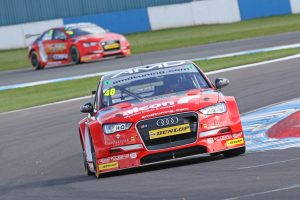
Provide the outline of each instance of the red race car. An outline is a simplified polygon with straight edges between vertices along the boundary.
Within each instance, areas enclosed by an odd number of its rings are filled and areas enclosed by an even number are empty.
[[[50,29],[46,31],[42,34],[30,45],[28,55],[30,62],[35,69],[42,69],[47,65],[70,64],[75,64],[100,59],[104,57],[115,56],[126,56],[131,55],[130,44],[126,38],[122,35],[108,32],[95,24],[87,23],[80,23],[78,24],[70,24],[63,27]]]
[[[227,158],[245,153],[245,142],[238,107],[234,97],[230,96],[225,96],[220,92],[221,88],[229,84],[228,80],[224,78],[216,79],[214,86],[199,68],[191,61],[174,61],[138,67],[116,72],[102,76],[94,98],[94,102],[85,104],[81,108],[81,113],[88,113],[88,116],[79,122],[79,132],[83,153],[85,169],[88,175],[95,174],[97,178],[103,173],[186,157],[192,157],[223,154]]]

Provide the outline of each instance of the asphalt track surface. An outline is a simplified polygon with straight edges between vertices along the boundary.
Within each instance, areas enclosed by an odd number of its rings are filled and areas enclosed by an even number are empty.
[[[278,46],[291,44],[300,43],[300,32],[293,32],[291,33],[286,33],[277,35],[254,38],[210,44],[197,46],[186,48],[182,48],[157,52],[145,53],[124,58],[104,60],[86,64],[62,66],[45,68],[44,70],[36,71],[32,69],[28,69],[0,72],[0,86],[31,82],[36,81],[47,80],[56,78],[60,78],[78,75],[88,74],[109,71],[142,65],[140,63],[147,64],[166,61],[188,59],[211,56],[256,49]]]
[[[79,113],[79,106],[88,100],[81,100],[71,102],[7,114],[0,114],[1,139],[0,144],[0,200],[16,199],[29,200],[44,200],[61,199],[65,200],[100,199],[108,200],[113,199],[139,200],[144,199],[176,200],[205,199],[226,199],[230,198],[237,199],[299,199],[300,189],[300,148],[294,148],[251,153],[232,158],[224,159],[223,157],[190,159],[182,161],[155,165],[108,174],[98,180],[92,177],[84,176],[83,169],[81,151],[78,134],[77,123],[84,115]],[[299,68],[300,58],[249,68],[226,72],[210,76],[212,80],[218,77],[226,77],[231,80],[231,84],[222,91],[227,95],[234,95],[237,99],[241,112],[244,113],[260,107],[295,98],[300,96],[300,72]]]

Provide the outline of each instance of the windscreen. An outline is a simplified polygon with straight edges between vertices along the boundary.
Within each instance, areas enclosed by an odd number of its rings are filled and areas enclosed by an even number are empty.
[[[119,103],[126,102],[144,101],[159,98],[163,98],[169,95],[174,94],[174,95],[193,89],[206,88],[210,88],[207,82],[198,70],[193,64],[186,64],[186,65],[164,68],[156,70],[150,70],[145,72],[139,73],[133,73],[129,75],[107,79],[103,80],[102,89],[102,101],[101,103],[103,107],[114,105]]]
[[[87,35],[96,34],[101,34],[106,33],[106,31],[100,27],[95,25],[89,25],[87,26],[71,27],[66,28],[66,32],[70,37],[74,37]]]

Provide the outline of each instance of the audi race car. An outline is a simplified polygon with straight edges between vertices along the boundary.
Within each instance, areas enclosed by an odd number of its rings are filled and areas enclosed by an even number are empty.
[[[79,23],[77,24],[70,24],[63,27],[49,29],[42,34],[29,46],[28,57],[32,66],[36,69],[42,69],[47,65],[70,64],[78,64],[82,62],[92,61],[111,56],[117,56],[121,57],[131,55],[130,44],[126,38],[122,35],[108,32],[102,28],[94,24],[88,23]]]
[[[102,76],[95,94],[93,103],[87,103],[81,107],[81,112],[88,114],[79,124],[79,134],[83,151],[84,163],[87,175],[95,174],[97,178],[103,173],[151,164],[186,157],[192,157],[222,154],[226,157],[236,156],[245,153],[245,142],[238,107],[234,97],[230,96],[225,96],[220,92],[221,88],[229,84],[228,80],[224,78],[217,78],[214,86],[197,65],[189,61],[174,61],[138,67],[112,73]]]

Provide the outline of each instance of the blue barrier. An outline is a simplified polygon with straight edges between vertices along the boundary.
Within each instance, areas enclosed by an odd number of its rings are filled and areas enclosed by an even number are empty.
[[[255,18],[271,16],[278,15],[284,15],[291,14],[291,8],[290,1],[288,0],[239,0],[239,5],[241,18],[242,20],[246,20]]]
[[[83,22],[89,22],[94,23],[112,32],[127,34],[126,33],[142,32],[151,31],[150,24],[147,9],[145,8],[141,8],[143,9],[136,9],[124,11],[117,12],[105,13],[93,15],[82,16],[78,17],[66,18],[63,19],[64,24],[78,23]]]

